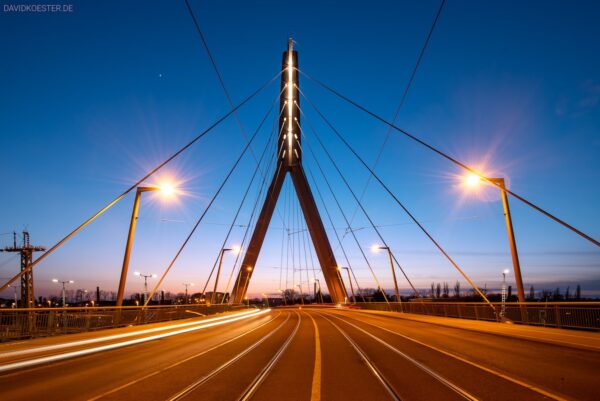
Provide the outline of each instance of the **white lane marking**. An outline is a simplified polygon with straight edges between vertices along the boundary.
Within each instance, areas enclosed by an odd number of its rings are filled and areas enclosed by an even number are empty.
[[[0,365],[0,373],[21,368],[29,367],[62,360],[91,354],[119,348],[142,343],[172,336],[216,326],[249,318],[269,312],[270,308],[259,312],[231,318],[227,320],[214,321],[211,323],[205,324],[161,334],[111,344],[75,351],[27,360],[3,365]]]
[[[342,321],[367,335],[386,347],[404,358],[425,372],[429,374],[446,386],[464,398],[470,400],[477,400],[477,398],[443,377],[423,364],[394,347],[380,338],[353,324],[330,313],[330,316]]]
[[[470,365],[485,371],[493,375],[497,376],[538,393],[542,395],[558,401],[566,401],[566,399],[551,393],[533,385],[514,378],[505,374],[479,364],[449,352],[430,345],[408,336],[374,324],[352,317],[353,319],[388,332],[436,351]]]
[[[74,341],[66,343],[44,346],[35,347],[22,350],[12,351],[0,353],[0,358],[6,358],[40,352],[67,348],[107,341],[135,336],[178,328],[204,324],[208,322],[220,321],[231,317],[232,315],[225,316],[184,323],[173,324],[156,328],[140,330],[132,332],[126,333],[93,338],[91,339]],[[258,310],[252,310],[233,315],[234,316],[242,316],[250,314],[256,314]]]
[[[168,398],[168,401],[178,400],[185,397],[191,393],[196,389],[240,359],[260,345],[280,329],[289,320],[290,316],[288,313],[287,319],[278,326],[272,331],[261,339],[253,344],[237,355],[212,371],[191,384],[176,394]]]
[[[252,398],[256,391],[265,379],[271,370],[275,365],[287,348],[296,335],[299,328],[302,319],[300,314],[296,312],[298,316],[298,321],[296,326],[293,332],[259,374],[250,385],[244,392],[238,401],[247,401]]]
[[[259,329],[274,320],[281,315],[280,311],[279,314],[256,327],[239,335],[200,352],[155,371],[137,378],[118,387],[90,398],[88,401],[94,401],[124,389],[132,385],[137,383],[170,369],[201,356],[221,347],[247,335]]]

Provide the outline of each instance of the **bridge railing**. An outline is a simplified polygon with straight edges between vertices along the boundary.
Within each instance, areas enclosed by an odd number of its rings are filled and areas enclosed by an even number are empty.
[[[493,303],[491,308],[489,304],[483,303],[414,301],[398,303],[372,302],[359,303],[355,304],[364,309],[399,312],[426,315],[489,321],[496,321],[505,319],[516,323],[550,327],[600,330],[600,302],[545,302],[511,303]]]
[[[247,305],[203,305],[191,304],[189,305],[161,305],[142,307],[79,307],[57,308],[16,308],[12,309],[4,308],[0,309],[0,341],[49,336],[61,334],[75,333],[117,327],[151,323],[195,317],[247,308]]]

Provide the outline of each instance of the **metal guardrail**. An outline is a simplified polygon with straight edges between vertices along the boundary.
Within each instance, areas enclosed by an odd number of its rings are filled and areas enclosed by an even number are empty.
[[[62,334],[75,333],[123,326],[144,324],[195,317],[199,315],[207,315],[247,308],[247,305],[191,305],[166,305],[142,307],[91,307],[0,309],[0,342],[4,341],[27,338],[43,337]]]
[[[504,318],[515,323],[549,327],[600,330],[600,302],[531,302],[519,304],[515,303],[492,303],[493,307],[485,303],[476,303],[416,301],[411,302],[393,303],[378,302],[356,303],[356,305],[364,309],[400,312],[416,314],[488,321],[498,321]]]

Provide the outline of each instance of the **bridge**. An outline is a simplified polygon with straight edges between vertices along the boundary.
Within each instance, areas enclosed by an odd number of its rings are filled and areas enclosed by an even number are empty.
[[[575,297],[527,294],[527,269],[523,270],[510,206],[516,204],[559,228],[596,252],[600,242],[590,234],[511,187],[505,177],[492,176],[415,133],[400,127],[396,122],[446,2],[440,3],[393,119],[389,119],[301,68],[301,58],[293,38],[289,38],[282,54],[281,69],[239,102],[233,101],[189,0],[184,0],[187,11],[229,105],[229,110],[93,213],[49,247],[30,245],[30,231],[24,230],[20,245],[14,232],[12,245],[1,250],[21,256],[19,272],[2,280],[1,293],[15,292],[11,307],[0,308],[0,384],[5,400],[74,399],[96,400],[149,399],[263,400],[276,398],[300,400],[399,400],[450,399],[597,400],[595,383],[600,361],[600,302],[582,299],[579,287]],[[392,179],[377,172],[378,162],[390,136],[400,136],[458,170],[465,187],[485,186],[498,192],[512,268],[504,270],[500,292],[488,291],[452,253],[390,183]],[[157,179],[168,166],[202,142],[228,121],[233,119],[244,139],[241,149],[168,262],[159,273],[130,270],[144,193],[175,197],[185,189]],[[73,297],[66,294],[73,281],[65,277],[52,279],[61,289],[60,299],[36,297],[35,277],[59,250],[121,204],[133,201],[124,248],[118,276],[112,278],[116,291],[112,299],[101,298],[100,289]],[[448,284],[419,288],[406,265],[375,210],[364,199],[375,186],[443,260],[445,268],[459,276],[452,298]],[[185,292],[170,298],[164,289],[170,276],[212,211],[245,159],[253,163],[251,174],[237,190],[239,197],[210,267],[197,272],[196,283],[185,281]],[[388,130],[375,163],[369,163],[358,146],[303,88],[306,81]],[[275,286],[257,294],[249,289],[259,271],[265,240],[275,221],[281,226],[280,259]],[[246,132],[240,114],[247,105],[280,84],[253,131]],[[362,190],[353,185],[355,170],[349,170],[338,150],[342,149],[369,179]],[[387,261],[385,275],[372,264],[376,252]],[[143,282],[143,293],[131,293],[131,276]],[[366,244],[359,231],[368,229],[377,243]],[[241,241],[234,246],[235,228],[242,228]],[[229,276],[227,254],[236,256]],[[516,295],[512,296],[507,276],[514,280]],[[363,228],[356,223],[357,215],[367,224]],[[349,211],[343,196],[354,206]],[[461,290],[460,281],[470,288]],[[15,286],[20,282],[20,298]]]

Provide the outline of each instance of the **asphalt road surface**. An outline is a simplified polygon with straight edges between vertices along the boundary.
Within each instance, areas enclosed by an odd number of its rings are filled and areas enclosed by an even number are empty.
[[[502,324],[488,324],[485,331],[466,323],[464,328],[442,324],[443,320],[420,321],[398,314],[375,313],[329,308],[293,308],[225,314],[211,317],[4,344],[0,345],[0,399],[7,400],[341,400],[452,400],[469,399],[518,401],[551,399],[599,400],[600,348],[594,345],[599,333],[586,333],[582,342],[579,332],[561,331],[561,336],[574,341],[552,341],[557,330],[521,327],[514,329],[514,335]]]

